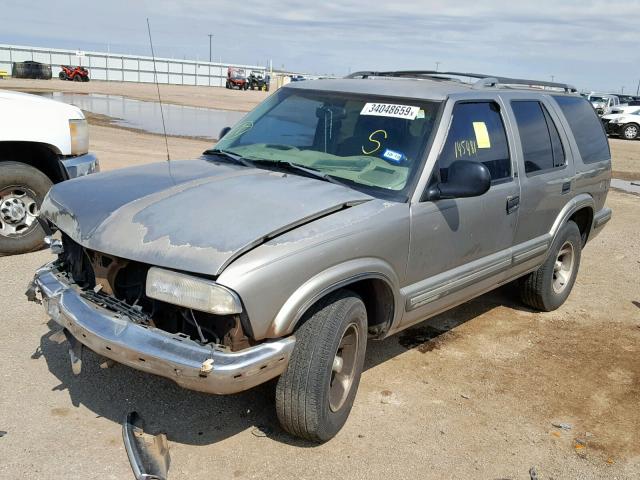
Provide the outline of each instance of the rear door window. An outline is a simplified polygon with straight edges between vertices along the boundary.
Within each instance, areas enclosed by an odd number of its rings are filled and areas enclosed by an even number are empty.
[[[494,102],[488,101],[484,102],[468,102],[458,103],[454,106],[451,124],[446,141],[438,161],[440,172],[441,181],[446,182],[449,167],[455,160],[467,160],[481,162],[487,167],[491,175],[492,182],[501,181],[511,178],[511,162],[505,129],[498,104]]]
[[[564,166],[566,162],[564,150],[556,127],[544,105],[537,101],[512,101],[511,105],[515,116],[522,146],[526,174],[539,173]]]
[[[575,96],[553,96],[554,99],[560,107],[571,129],[577,144],[580,155],[584,163],[592,163],[610,160],[611,156],[608,142],[601,123],[592,107],[588,101],[581,97]]]

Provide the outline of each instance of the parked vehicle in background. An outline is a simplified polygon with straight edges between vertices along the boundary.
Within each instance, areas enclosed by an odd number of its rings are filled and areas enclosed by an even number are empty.
[[[249,86],[247,79],[246,72],[244,69],[233,67],[229,67],[227,74],[226,88],[229,89],[237,88],[240,90],[247,90]]]
[[[43,79],[47,80],[52,78],[52,73],[50,65],[45,64],[33,61],[27,61],[23,62],[14,62],[12,68],[12,78],[39,79]]]
[[[640,107],[636,106],[637,107],[629,107],[631,110],[620,113],[605,115],[601,117],[605,130],[608,135],[612,135],[619,136],[624,139],[633,140],[640,138]]]
[[[297,82],[306,80],[306,78],[302,75],[291,75],[290,78],[291,82]]]
[[[607,224],[612,212],[605,205],[611,174],[611,156],[606,136],[591,106],[570,85],[432,71],[428,72],[361,72],[344,79],[289,83],[271,95],[197,160],[152,164],[104,173],[53,187],[42,206],[42,215],[60,230],[61,240],[54,244],[59,259],[39,269],[26,294],[33,301],[40,295],[52,319],[66,329],[75,372],[81,367],[83,345],[108,358],[143,371],[164,376],[186,388],[217,394],[236,393],[278,377],[275,404],[281,426],[293,435],[319,442],[332,438],[344,426],[356,396],[368,342],[387,337],[508,282],[515,282],[524,303],[535,310],[552,311],[565,303],[577,277],[582,250]],[[473,85],[445,77],[479,78]]]
[[[88,71],[85,67],[79,66],[71,66],[61,65],[61,70],[59,74],[59,79],[61,80],[78,81],[87,82],[90,80]]]
[[[608,94],[590,93],[587,98],[588,98],[599,117],[607,113],[610,109],[619,105],[620,103],[619,98],[615,95]]]
[[[46,231],[37,219],[42,201],[52,184],[98,171],[99,167],[96,157],[88,153],[89,141],[87,123],[82,112],[76,107],[37,96],[0,90],[0,105],[2,105],[0,119],[0,255],[23,253],[41,248]]]
[[[613,107],[609,110],[605,116],[619,114],[629,113],[637,111],[640,107],[640,102],[631,102],[636,104],[635,105],[623,104]]]
[[[253,70],[251,71],[248,79],[249,87],[252,90],[256,89],[259,90],[269,91],[270,79],[269,75],[265,75],[260,71]]]
[[[617,94],[617,95],[621,104],[630,104],[630,102],[636,102],[640,101],[640,97],[631,95],[627,95]]]

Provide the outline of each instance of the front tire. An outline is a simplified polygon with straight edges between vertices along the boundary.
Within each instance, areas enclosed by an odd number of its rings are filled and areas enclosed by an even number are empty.
[[[45,233],[37,218],[42,201],[52,185],[51,180],[40,171],[28,165],[17,162],[1,162],[0,167],[0,255],[11,255],[29,252],[41,248],[43,244]]]
[[[349,290],[338,290],[319,301],[303,318],[303,323],[296,332],[296,344],[287,368],[278,381],[276,391],[276,407],[279,420],[283,428],[292,435],[316,442],[324,442],[334,437],[344,425],[351,410],[360,380],[365,357],[367,334],[367,316],[364,304],[359,296]]]
[[[624,126],[622,130],[622,135],[621,135],[624,139],[631,140],[635,140],[640,134],[640,128],[638,125],[634,124],[631,123]]]
[[[543,311],[552,311],[558,308],[565,302],[571,291],[576,279],[581,258],[582,238],[578,227],[575,222],[569,221],[561,228],[552,245],[547,259],[540,268],[524,277],[520,281],[520,291],[523,302],[530,307]]]

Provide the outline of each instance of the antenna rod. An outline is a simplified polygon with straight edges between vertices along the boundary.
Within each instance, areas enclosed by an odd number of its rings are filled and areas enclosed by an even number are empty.
[[[157,75],[155,56],[153,46],[150,27],[149,20],[147,16],[147,24],[150,43],[153,63],[154,75],[154,80],[156,84],[161,115],[163,129],[168,162],[170,161],[170,157],[169,150],[167,134],[166,129],[162,103],[160,93],[159,85]]]

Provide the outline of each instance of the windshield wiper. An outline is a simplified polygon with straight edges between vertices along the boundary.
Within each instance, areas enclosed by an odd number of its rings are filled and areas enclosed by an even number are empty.
[[[345,186],[344,184],[328,174],[320,171],[320,170],[286,161],[275,161],[259,159],[257,160],[252,160],[252,164],[268,167],[270,166],[292,172],[296,172],[331,183],[338,185]]]
[[[251,161],[239,155],[229,151],[221,149],[213,148],[215,149],[209,149],[203,152],[203,154],[208,155],[215,155],[223,157],[232,161],[235,163],[249,167],[255,167],[254,162]]]

